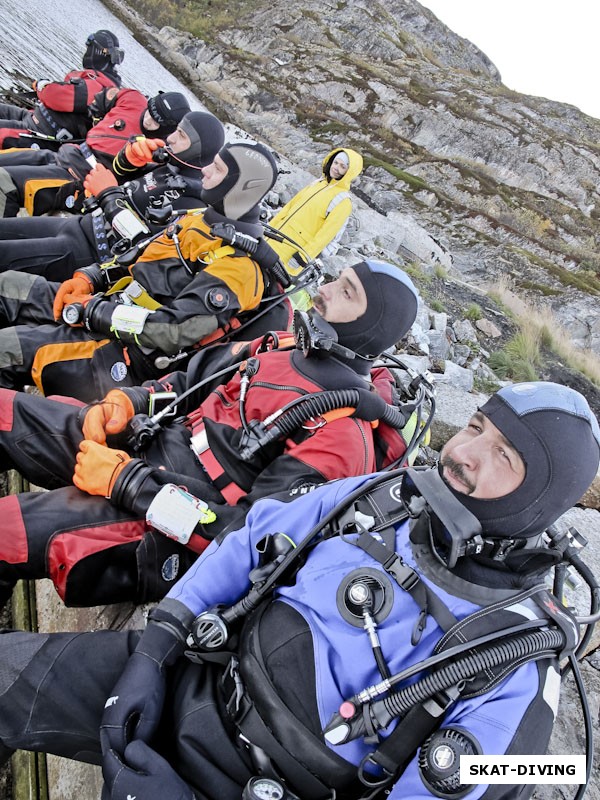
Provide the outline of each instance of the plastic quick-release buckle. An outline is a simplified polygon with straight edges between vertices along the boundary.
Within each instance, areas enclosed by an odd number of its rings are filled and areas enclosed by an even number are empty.
[[[420,581],[420,577],[416,571],[407,565],[400,559],[398,555],[394,553],[383,565],[384,569],[390,574],[402,589],[409,591],[417,585]]]
[[[110,264],[106,263],[101,265],[102,272],[104,273],[108,286],[109,287],[116,283],[122,276],[122,269],[120,265],[116,264]],[[104,216],[102,214],[102,222],[103,228],[105,225]],[[114,272],[114,278],[112,276]]]
[[[127,295],[134,300],[140,297],[144,292],[144,288],[136,281],[134,280],[125,288],[123,293]]]

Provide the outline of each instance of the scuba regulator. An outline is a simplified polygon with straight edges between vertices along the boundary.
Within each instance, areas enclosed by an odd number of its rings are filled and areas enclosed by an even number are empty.
[[[259,555],[259,562],[257,567],[250,572],[249,578],[252,584],[252,589],[244,598],[229,608],[216,607],[200,614],[194,621],[186,644],[193,649],[185,654],[192,660],[198,660],[197,653],[221,650],[230,639],[232,626],[257,607],[263,598],[261,588],[283,562],[287,555],[295,549],[295,543],[284,533],[267,534],[255,545]]]

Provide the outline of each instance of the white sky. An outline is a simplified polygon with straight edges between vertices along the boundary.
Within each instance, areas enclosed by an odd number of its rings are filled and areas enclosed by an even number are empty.
[[[574,105],[588,115],[600,118],[600,3],[596,0],[498,0],[492,3],[481,0],[420,0],[421,4],[429,9],[454,32],[469,40],[485,53],[499,70],[504,84],[509,88],[521,93],[539,96]]]

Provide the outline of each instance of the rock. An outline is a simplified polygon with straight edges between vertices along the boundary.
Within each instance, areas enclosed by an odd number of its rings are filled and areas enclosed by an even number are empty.
[[[450,383],[466,392],[470,392],[472,390],[474,383],[473,371],[460,366],[451,361],[446,360],[443,374],[435,376],[437,386],[441,383]]]
[[[493,323],[486,319],[480,319],[475,322],[475,327],[482,333],[487,337],[492,338],[499,338],[502,334],[501,330]]]
[[[477,342],[477,334],[471,322],[465,318],[454,323],[453,328],[458,341],[462,343],[471,342]]]
[[[448,383],[438,381],[436,374],[435,378],[436,400],[436,412],[431,430],[431,436],[430,447],[439,451],[445,442],[458,431],[463,428],[470,418],[484,402],[488,399],[486,395],[475,393],[468,393]]]
[[[464,366],[468,359],[471,354],[471,348],[467,345],[457,344],[453,346],[451,351],[452,355],[452,359],[456,364],[460,366]]]
[[[429,342],[429,355],[433,358],[444,360],[448,357],[450,349],[450,344],[446,336],[446,331],[445,330],[430,330],[427,334]]]
[[[436,331],[446,331],[448,321],[448,317],[447,313],[439,312],[432,312],[430,315],[430,320],[431,328]]]
[[[597,475],[592,484],[581,499],[580,504],[587,508],[600,509],[600,474]]]

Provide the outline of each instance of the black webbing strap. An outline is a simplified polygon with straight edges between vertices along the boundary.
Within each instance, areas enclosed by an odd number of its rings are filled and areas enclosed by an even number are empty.
[[[241,697],[236,725],[241,733],[254,745],[263,749],[274,762],[279,770],[294,787],[302,787],[303,798],[327,798],[332,796],[331,790],[314,775],[300,764],[280,743],[261,718],[246,692]]]
[[[409,593],[421,611],[418,623],[419,628],[413,632],[413,638],[420,635],[426,623],[426,615],[430,614],[444,631],[448,631],[457,621],[453,614],[448,609],[426,585],[415,570],[404,562],[396,552],[392,551],[367,531],[363,531],[356,540],[355,544],[380,564],[402,589]],[[413,644],[419,642],[417,637]]]
[[[395,728],[376,750],[371,753],[361,764],[360,775],[362,782],[368,785],[378,783],[377,779],[363,769],[370,762],[382,770],[387,777],[382,781],[382,785],[389,785],[403,771],[417,750],[438,727],[448,706],[458,698],[440,694],[421,705],[416,705],[400,720]]]

